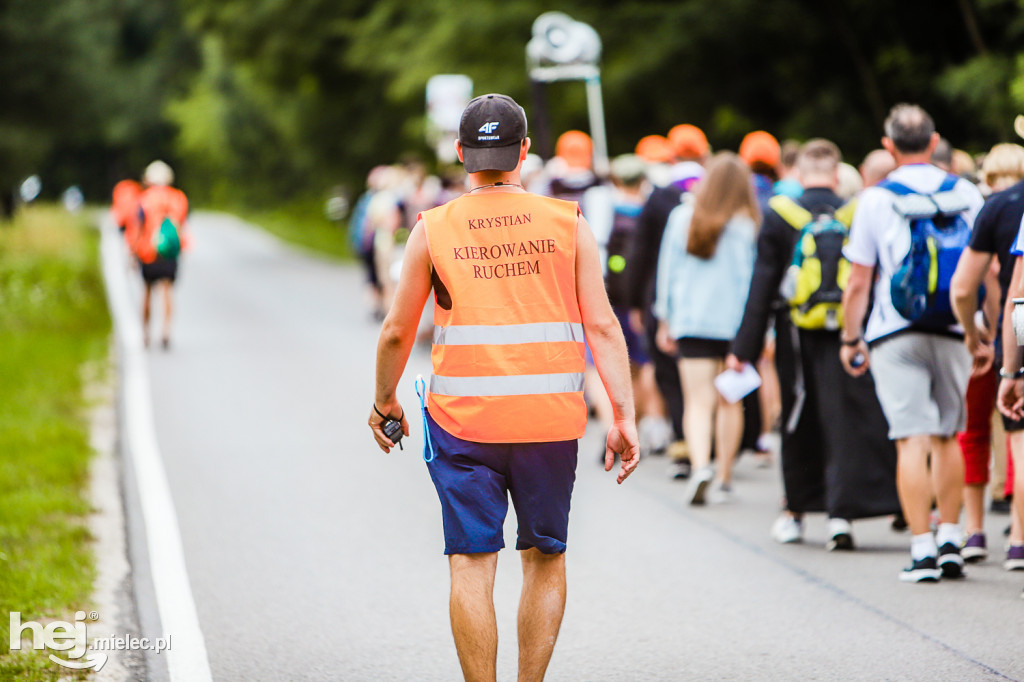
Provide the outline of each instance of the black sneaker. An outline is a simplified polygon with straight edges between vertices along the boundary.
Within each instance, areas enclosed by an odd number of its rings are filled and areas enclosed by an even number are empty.
[[[918,560],[913,560],[912,565],[904,569],[900,576],[900,580],[904,582],[937,582],[943,572],[937,567],[937,557],[931,556]]]
[[[906,520],[901,512],[895,514],[892,521],[891,525],[891,529],[895,532],[903,532],[908,529],[908,525]]]
[[[948,542],[939,547],[938,565],[944,578],[961,578],[965,575],[963,570],[964,562],[959,549],[954,543]]]

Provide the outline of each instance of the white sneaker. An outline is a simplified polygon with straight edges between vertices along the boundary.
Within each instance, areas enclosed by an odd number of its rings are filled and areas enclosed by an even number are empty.
[[[730,484],[722,483],[718,483],[713,485],[707,494],[708,500],[711,504],[727,504],[733,502],[734,498]]]
[[[771,528],[770,534],[773,539],[780,543],[785,544],[801,542],[803,530],[802,522],[791,515],[787,513],[783,513],[773,524]]]
[[[693,473],[687,488],[687,496],[691,505],[703,505],[706,501],[706,495],[708,487],[714,477],[713,469],[709,466],[706,466]]]
[[[646,416],[640,419],[638,426],[638,435],[642,451],[646,454],[664,454],[672,440],[673,435],[671,424],[668,420],[662,417]]]
[[[852,526],[848,520],[839,518],[828,518],[827,531],[829,538],[826,544],[826,551],[847,550],[854,550],[854,545],[852,531]]]

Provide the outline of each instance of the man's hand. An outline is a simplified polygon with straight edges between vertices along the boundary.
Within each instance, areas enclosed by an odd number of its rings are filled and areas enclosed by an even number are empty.
[[[989,371],[994,361],[994,348],[989,339],[983,336],[977,335],[965,336],[965,344],[973,359],[972,371],[971,376],[974,377],[983,375]]]
[[[376,410],[371,407],[368,424],[378,445],[385,453],[389,453],[391,448],[395,447],[395,443],[384,434],[382,427],[385,420],[378,415]],[[409,427],[404,410],[397,401],[393,401],[385,405],[375,404],[376,408],[383,414],[387,415],[392,419],[399,419],[402,426],[402,432],[405,437],[410,435]],[[396,415],[400,415],[400,420]]]
[[[661,352],[674,357],[678,349],[676,341],[671,336],[667,322],[660,321],[657,329],[655,341],[658,348]]]
[[[621,467],[617,477],[617,483],[621,484],[635,469],[639,461],[640,448],[635,424],[633,420],[627,421],[615,421],[609,431],[606,442],[605,471],[611,471],[614,465],[616,455],[620,457]]]
[[[735,354],[729,353],[725,360],[725,365],[727,369],[736,372],[742,372],[744,367],[749,363],[739,359]]]
[[[1005,416],[1012,419],[1024,419],[1024,378],[1014,379],[1009,379],[1003,378],[1000,383],[997,398],[997,406],[1000,412]]]
[[[840,350],[840,359],[843,366],[847,373],[855,377],[860,377],[868,371],[870,364],[868,346],[864,340],[860,339],[857,344],[852,346],[843,344]]]
[[[639,335],[643,335],[644,331],[644,321],[643,310],[635,308],[629,310],[628,319],[629,325],[633,332]]]

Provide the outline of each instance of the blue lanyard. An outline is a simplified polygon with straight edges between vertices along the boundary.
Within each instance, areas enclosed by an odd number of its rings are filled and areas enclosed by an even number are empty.
[[[424,461],[428,463],[432,462],[435,457],[435,454],[430,434],[427,416],[427,409],[425,403],[426,387],[425,381],[422,375],[418,375],[415,382],[415,390],[420,402],[424,435],[425,440],[423,454]]]

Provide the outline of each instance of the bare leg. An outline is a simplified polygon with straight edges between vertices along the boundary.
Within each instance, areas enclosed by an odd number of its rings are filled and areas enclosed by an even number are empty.
[[[1013,544],[1024,544],[1024,430],[1010,433],[1012,456],[1015,471],[1013,493],[1013,500],[1011,504],[1011,531],[1009,540]]]
[[[728,403],[720,394],[717,399],[717,406],[715,420],[715,449],[717,465],[717,477],[724,484],[731,484],[732,468],[735,457],[741,443],[744,417],[742,401],[735,403]]]
[[[164,303],[164,310],[163,333],[162,339],[164,347],[169,346],[171,324],[173,308],[173,300],[172,296],[173,290],[173,283],[169,280],[164,280],[161,284]]]
[[[544,554],[535,548],[521,551],[523,570],[523,585],[518,616],[519,661],[518,681],[530,682],[543,680],[557,638],[564,612],[566,600],[565,554]]]
[[[984,516],[985,484],[970,484],[964,486],[963,498],[964,502],[965,531],[968,535],[976,533],[981,533],[985,531],[983,526]]]
[[[143,294],[143,307],[142,314],[143,338],[144,346],[148,347],[149,343],[149,331],[151,312],[151,303],[153,284],[146,281]]]
[[[959,444],[955,438],[931,437],[931,470],[933,486],[941,523],[959,524],[964,487],[964,463]]]
[[[994,411],[992,417],[992,456],[991,479],[989,483],[989,490],[993,500],[1004,500],[1008,457],[1006,438],[1009,434],[1005,431],[1001,416],[998,411]]]
[[[685,405],[684,416],[684,433],[689,449],[691,461],[696,470],[710,465],[715,406],[718,400],[718,395],[713,383],[720,361],[708,358],[680,359],[679,364]]]
[[[781,405],[780,384],[775,365],[775,346],[774,341],[770,344],[766,344],[766,348],[757,364],[758,371],[762,378],[762,384],[759,394],[759,398],[762,414],[762,434],[771,434],[781,413]]]
[[[898,462],[897,469],[897,488],[903,512],[912,533],[916,535],[928,533],[930,529],[929,518],[932,499],[932,487],[929,478],[927,458],[931,441],[930,436],[913,436],[897,441]]]
[[[643,414],[657,417],[666,418],[666,409],[656,383],[653,363],[648,363],[639,367],[635,385],[638,406],[640,406]]]
[[[467,682],[493,682],[496,678],[497,630],[493,601],[493,587],[498,553],[480,554],[457,554],[449,556],[451,577],[450,618],[457,651],[464,677]]]

